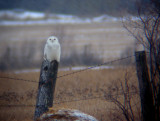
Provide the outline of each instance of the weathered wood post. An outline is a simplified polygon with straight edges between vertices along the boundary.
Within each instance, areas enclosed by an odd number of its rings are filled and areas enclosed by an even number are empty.
[[[47,61],[49,60],[44,60],[42,63],[40,75],[38,91],[36,106],[35,111],[34,120],[35,120],[41,116],[39,115],[41,115],[48,110],[49,107],[52,107],[53,103],[53,99],[56,81],[58,68],[58,62],[55,60],[51,62]]]
[[[139,84],[140,93],[141,103],[142,117],[143,119],[141,120],[146,121],[154,121],[155,119],[154,112],[153,97],[151,84],[149,76],[149,72],[147,64],[146,55],[145,51],[137,51],[136,53],[135,51],[136,61],[136,65],[137,73]]]

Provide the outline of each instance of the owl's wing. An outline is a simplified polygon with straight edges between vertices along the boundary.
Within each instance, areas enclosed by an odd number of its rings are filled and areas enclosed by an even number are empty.
[[[47,60],[47,55],[45,53],[43,59],[46,60]]]
[[[57,61],[60,62],[61,49],[61,47],[59,43],[57,45]]]
[[[44,48],[44,57],[43,55],[44,60],[47,60],[47,52],[46,54],[47,48],[47,43]]]

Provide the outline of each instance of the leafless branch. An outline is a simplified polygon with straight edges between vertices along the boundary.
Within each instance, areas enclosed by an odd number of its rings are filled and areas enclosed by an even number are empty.
[[[160,87],[159,83],[160,85],[160,58],[160,51],[159,53],[160,44],[159,46],[160,40],[160,12],[159,10],[160,4],[158,1],[158,5],[156,4],[157,0],[153,0],[155,1],[151,1],[150,4],[146,4],[139,1],[137,1],[137,7],[138,14],[137,14],[139,19],[136,22],[130,19],[128,21],[129,24],[124,24],[124,21],[123,23],[124,27],[135,39],[146,47],[149,51],[149,55],[150,59],[149,63],[150,67],[150,80],[152,87],[152,92],[154,99],[155,111],[156,119],[159,120],[160,118],[159,114],[160,108],[160,103],[158,102],[158,98],[160,101],[160,93],[159,91]],[[132,111],[131,104],[129,104],[129,106],[132,116]],[[130,100],[130,97],[128,97],[128,100]]]

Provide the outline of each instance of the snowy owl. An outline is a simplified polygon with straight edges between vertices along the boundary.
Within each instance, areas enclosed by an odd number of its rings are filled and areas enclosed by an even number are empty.
[[[55,61],[60,62],[60,60],[61,48],[57,37],[53,36],[52,36],[48,38],[44,48],[44,59],[50,61],[50,62],[54,60],[57,60]]]

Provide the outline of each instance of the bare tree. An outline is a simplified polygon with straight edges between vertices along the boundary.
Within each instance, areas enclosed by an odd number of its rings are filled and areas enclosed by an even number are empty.
[[[123,24],[124,26],[128,31],[137,41],[138,43],[143,44],[144,48],[149,52],[149,56],[150,74],[150,82],[152,86],[153,102],[154,102],[155,112],[155,118],[157,121],[160,120],[159,109],[160,111],[160,1],[158,0],[149,0],[151,1],[147,3],[147,2],[142,0],[137,2],[137,20],[129,19],[127,21],[123,21]]]
[[[110,90],[108,94],[105,93],[105,99],[110,101],[114,103],[118,108],[116,111],[117,113],[119,108],[120,109],[120,113],[124,114],[122,115],[121,116],[116,113],[114,114],[114,118],[116,118],[116,117],[118,118],[113,120],[122,120],[131,121],[135,121],[140,119],[141,118],[137,116],[136,111],[140,110],[138,109],[140,108],[136,109],[135,106],[137,106],[137,102],[135,102],[135,100],[139,100],[139,94],[135,85],[130,78],[131,76],[131,75],[128,71],[125,73],[124,80],[120,79],[114,83],[109,87],[109,91]]]

